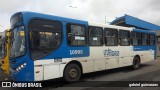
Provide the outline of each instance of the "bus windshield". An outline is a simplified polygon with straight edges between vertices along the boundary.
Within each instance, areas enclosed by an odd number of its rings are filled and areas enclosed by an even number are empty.
[[[24,26],[20,26],[22,27],[17,27],[13,29],[12,39],[11,44],[10,54],[10,58],[12,58],[24,55],[25,53],[25,48],[26,50],[25,45],[25,39]]]

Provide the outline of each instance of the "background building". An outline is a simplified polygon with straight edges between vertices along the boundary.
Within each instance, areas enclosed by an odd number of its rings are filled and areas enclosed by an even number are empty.
[[[156,32],[157,36],[157,56],[160,56],[160,26],[158,25],[153,24],[149,22],[142,20],[138,18],[132,17],[134,16],[125,15],[124,16],[117,18],[110,23],[112,25],[122,26],[127,27],[132,27],[137,29],[148,30]]]

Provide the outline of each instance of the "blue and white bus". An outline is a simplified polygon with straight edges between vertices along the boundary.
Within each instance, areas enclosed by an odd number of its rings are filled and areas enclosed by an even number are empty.
[[[124,27],[103,24],[95,23],[79,20],[43,14],[31,12],[18,12],[11,17],[12,39],[11,43],[10,56],[9,55],[10,61],[10,75],[13,80],[18,81],[40,81],[58,78],[63,77],[67,82],[77,81],[81,78],[82,74],[104,70],[121,67],[127,66],[131,66],[135,69],[138,69],[141,63],[144,63],[156,59],[156,35],[154,32],[150,32],[146,30],[142,30]]]

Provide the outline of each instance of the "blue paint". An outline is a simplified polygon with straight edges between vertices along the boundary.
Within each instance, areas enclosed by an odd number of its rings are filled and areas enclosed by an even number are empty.
[[[27,29],[29,21],[35,18],[41,18],[51,20],[56,20],[62,22],[63,30],[63,38],[61,46],[57,49],[48,55],[40,59],[40,60],[44,60],[58,58],[66,58],[83,57],[88,57],[90,54],[89,50],[89,46],[88,45],[84,46],[78,46],[80,47],[74,46],[69,46],[67,45],[66,30],[66,26],[68,22],[71,23],[82,24],[86,26],[87,29],[88,25],[88,22],[86,21],[84,21],[72,19],[61,17],[56,16],[52,15],[47,15],[38,13],[28,12],[22,12],[23,16],[23,23],[25,27],[26,37],[26,52],[23,56],[12,59],[9,60],[11,61],[15,61],[15,63],[10,62],[10,68],[14,70],[14,71],[11,71],[11,75],[15,81],[34,81],[34,65],[33,61],[30,57],[29,46],[30,46],[28,42],[29,42],[28,27]],[[156,53],[156,47],[154,46],[134,46],[133,50],[136,51],[147,50],[154,49]],[[16,72],[15,69],[21,65],[21,64],[26,63],[27,63],[27,66],[18,72]],[[70,50],[79,50],[84,52],[80,54],[70,54]],[[119,52],[115,51],[112,52],[111,50],[108,51],[112,53],[107,55],[117,55],[115,56],[119,55]],[[141,31],[137,29],[133,30],[135,31],[142,32],[147,32],[145,31]],[[151,33],[153,32],[149,32],[147,33]],[[155,34],[154,32],[153,34]]]
[[[160,26],[150,23],[140,19],[134,17],[129,15],[124,15],[124,16],[117,18],[110,23],[111,25],[115,25],[116,23],[121,24],[123,23],[130,26],[134,26],[138,28],[142,28],[148,30],[160,30]]]
[[[17,58],[13,58],[15,59],[15,63],[11,63],[10,61],[10,67],[13,71],[12,70],[10,74],[12,74],[10,75],[15,77],[11,78],[16,81],[33,81],[34,80],[34,76],[33,71],[34,73],[33,65],[33,61],[31,61],[27,55],[22,56]],[[18,72],[17,73],[16,68],[20,66],[21,64],[25,63],[27,64],[23,69]],[[11,62],[13,59],[10,59]]]
[[[121,23],[126,23],[125,22],[125,16],[121,16],[123,17],[119,17],[114,20],[111,22],[110,21],[110,25],[117,25],[117,22],[118,24],[121,20]],[[122,21],[123,21],[124,22],[122,22]]]
[[[47,15],[38,13],[30,12],[21,12],[23,16],[23,23],[25,27],[26,37],[26,51],[25,55],[17,58],[11,59],[9,60],[11,61],[15,61],[15,63],[11,63],[10,61],[10,68],[14,70],[15,71],[11,71],[11,75],[13,80],[18,81],[34,81],[34,65],[33,61],[30,56],[29,47],[29,41],[28,37],[29,37],[28,33],[28,28],[27,28],[30,21],[31,20],[35,18],[42,18],[48,20],[54,20],[62,22],[63,32],[63,38],[61,46],[57,49],[48,55],[40,59],[40,60],[44,60],[58,58],[68,58],[81,57],[85,57],[89,56],[89,46],[85,45],[87,46],[76,47],[78,46],[69,46],[67,45],[66,34],[66,27],[67,23],[72,23],[81,24],[85,25],[86,28],[88,28],[88,22],[86,21],[72,19],[61,17],[56,16],[52,15]],[[23,63],[27,63],[27,64],[26,68],[23,69],[18,72],[16,72],[16,68],[23,64]],[[81,50],[84,52],[80,54],[70,54],[70,50]]]
[[[147,22],[143,20],[136,18],[132,16],[126,15],[123,16],[118,18],[117,18],[110,23],[110,25],[115,25],[116,24],[122,26],[127,26],[131,27],[129,26],[133,27],[132,26],[136,28],[135,31],[140,32],[145,32],[155,30],[160,30],[160,26],[158,25],[153,24],[149,22]],[[149,47],[151,46],[147,47],[140,46],[140,49],[145,50],[145,47],[146,47],[147,50],[149,49],[149,48],[154,50],[155,54],[154,58],[155,57],[156,60],[157,50],[157,45],[156,47],[157,43],[156,41],[155,42],[155,46],[153,47]],[[149,33],[156,34],[153,32],[147,32]],[[156,39],[157,40],[156,38],[155,36],[155,41]],[[143,28],[144,30],[145,31],[142,30]],[[142,29],[137,29],[140,28]]]
[[[133,51],[145,51],[154,50],[154,58],[156,61],[156,55],[157,57],[156,50],[156,46],[133,46]]]
[[[157,40],[155,36],[155,45],[153,46],[148,46],[150,45],[144,46],[133,46],[133,50],[136,51],[141,51],[154,50],[154,58],[156,61],[157,53],[157,48],[156,44],[157,46],[156,40]],[[144,30],[137,29],[133,29],[133,31],[146,33],[149,34],[154,34],[156,37],[156,33],[154,32],[152,32]]]
[[[133,46],[133,50],[136,51],[143,51],[154,50],[154,46]]]

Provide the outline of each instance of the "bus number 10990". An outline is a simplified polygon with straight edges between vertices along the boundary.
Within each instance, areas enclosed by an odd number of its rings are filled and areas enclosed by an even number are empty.
[[[70,50],[70,55],[78,55],[83,54],[83,50]]]

